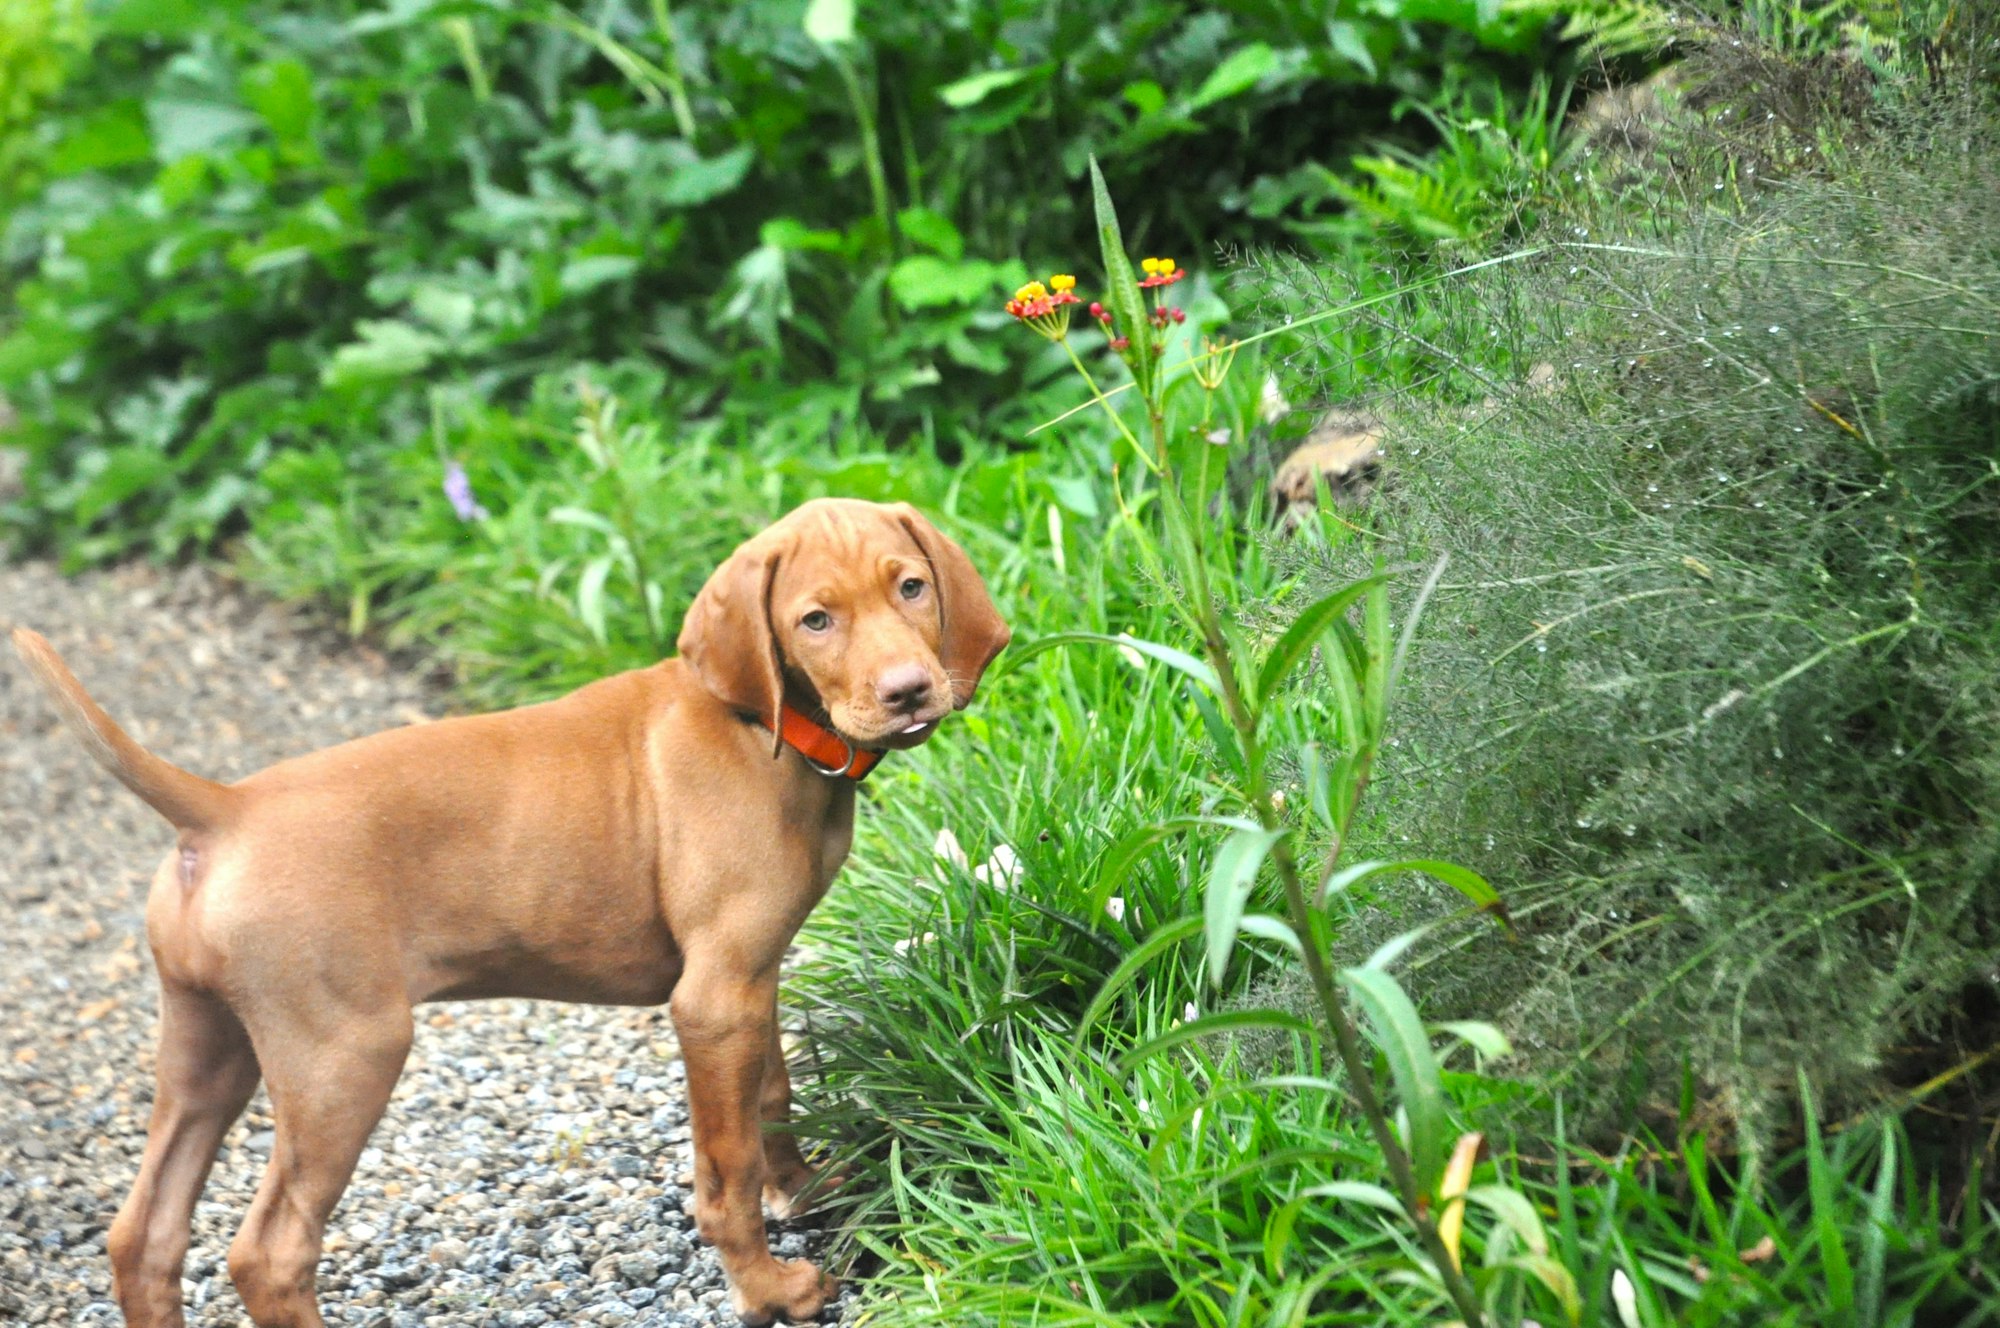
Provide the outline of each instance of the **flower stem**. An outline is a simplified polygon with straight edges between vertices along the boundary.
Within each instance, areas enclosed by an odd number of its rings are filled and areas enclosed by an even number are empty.
[[[1100,404],[1115,426],[1137,455],[1158,475],[1159,469],[1147,455],[1139,440],[1103,392],[1067,337],[1059,340],[1074,367],[1089,387],[1093,399]]]

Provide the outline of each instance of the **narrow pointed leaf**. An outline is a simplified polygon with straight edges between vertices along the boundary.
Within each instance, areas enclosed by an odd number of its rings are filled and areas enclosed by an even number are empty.
[[[1307,792],[1309,804],[1314,815],[1329,834],[1338,834],[1338,828],[1328,796],[1330,774],[1318,743],[1308,743],[1300,749],[1301,778]]]
[[[1188,830],[1216,823],[1216,819],[1208,817],[1177,817],[1133,831],[1113,843],[1100,860],[1098,879],[1092,899],[1092,914],[1102,909],[1104,900],[1117,893],[1138,861],[1157,845]]]
[[[1310,1038],[1313,1034],[1312,1026],[1298,1016],[1275,1010],[1243,1010],[1205,1016],[1171,1029],[1134,1049],[1119,1059],[1116,1072],[1123,1074],[1142,1061],[1176,1046],[1219,1034],[1240,1032],[1249,1029],[1273,1029],[1295,1033]]]
[[[1246,823],[1218,848],[1211,866],[1206,892],[1205,908],[1210,984],[1220,987],[1238,928],[1253,882],[1268,853],[1284,832]]]
[[[1079,1049],[1088,1032],[1115,998],[1163,952],[1202,931],[1202,918],[1186,917],[1153,932],[1127,955],[1105,980],[1078,1022],[1075,1042]]]
[[[1126,648],[1169,665],[1212,691],[1220,690],[1217,676],[1207,664],[1184,651],[1124,634],[1108,634],[1088,632],[1069,632],[1048,635],[1009,650],[1002,670],[1010,673],[1026,660],[1053,648],[1080,643],[1108,645]]]
[[[1347,611],[1350,606],[1383,578],[1376,576],[1352,583],[1318,600],[1300,613],[1269,651],[1258,674],[1257,695],[1261,701],[1268,701],[1302,660],[1307,657],[1329,625]]]
[[[1436,1025],[1437,1030],[1457,1038],[1473,1048],[1480,1056],[1491,1059],[1501,1058],[1512,1054],[1511,1044],[1501,1031],[1489,1022],[1467,1020],[1442,1022]]]
[[[1416,630],[1431,597],[1435,591],[1449,562],[1449,554],[1440,556],[1426,577],[1408,613],[1389,666],[1388,677],[1388,689],[1392,696],[1405,664]]]
[[[1303,958],[1303,946],[1296,932],[1288,923],[1277,917],[1264,914],[1244,915],[1239,921],[1238,928],[1241,933],[1285,945],[1299,958]]]
[[[1466,1192],[1466,1200],[1485,1209],[1514,1231],[1528,1250],[1537,1255],[1546,1255],[1549,1249],[1546,1231],[1531,1202],[1517,1190],[1501,1185],[1474,1186]]]
[[[1363,628],[1368,667],[1365,676],[1365,696],[1369,714],[1378,731],[1386,721],[1389,670],[1393,653],[1387,587],[1379,582],[1370,588],[1364,599]]]
[[[1399,872],[1418,872],[1429,876],[1455,889],[1478,908],[1492,912],[1503,926],[1507,925],[1505,910],[1497,893],[1481,875],[1460,865],[1440,860],[1422,859],[1370,860],[1348,865],[1329,877],[1321,901],[1374,877]]]
[[[1892,1119],[1882,1121],[1881,1151],[1876,1182],[1870,1197],[1868,1218],[1861,1235],[1861,1248],[1856,1290],[1857,1321],[1864,1324],[1880,1323],[1887,1237],[1895,1220],[1894,1205],[1897,1170],[1896,1130]]]
[[[1422,1192],[1433,1192],[1444,1161],[1446,1118],[1440,1072],[1427,1034],[1412,1002],[1391,975],[1379,969],[1349,968],[1340,975],[1366,1013],[1394,1080],[1400,1105],[1407,1117],[1410,1158]]]
[[[1119,222],[1100,169],[1094,155],[1090,159],[1093,200],[1105,274],[1107,301],[1114,315],[1117,333],[1130,339],[1129,361],[1142,397],[1150,397],[1154,357],[1151,352],[1153,330],[1146,314],[1142,295],[1125,249]]]
[[[1499,1266],[1517,1269],[1533,1277],[1549,1290],[1560,1306],[1569,1324],[1576,1325],[1582,1322],[1582,1301],[1574,1276],[1567,1267],[1550,1255],[1524,1254],[1510,1257]]]

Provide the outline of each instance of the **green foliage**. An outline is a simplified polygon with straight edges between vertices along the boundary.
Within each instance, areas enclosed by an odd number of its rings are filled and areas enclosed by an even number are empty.
[[[1510,883],[1534,949],[1489,961],[1475,945],[1427,971],[1459,1007],[1484,1013],[1507,991],[1510,1028],[1544,1071],[1593,1083],[1600,1104],[1669,1112],[1684,1068],[1761,1142],[1799,1064],[1846,1110],[1912,1074],[1891,1051],[1979,1008],[1999,919],[1987,883],[2000,859],[2000,695],[1992,625],[2000,611],[1987,561],[2000,530],[2000,348],[1992,334],[2000,284],[1989,238],[2000,229],[1990,148],[1923,134],[1846,155],[1839,174],[1736,213],[1716,206],[1665,229],[1656,218],[1611,219],[1586,242],[1557,243],[1538,265],[1493,269],[1462,290],[1467,326],[1505,308],[1512,364],[1551,363],[1556,385],[1488,409],[1406,405],[1389,442],[1402,483],[1382,530],[1409,557],[1452,551],[1455,571],[1440,591],[1380,834],[1434,845]],[[1459,341],[1466,363],[1499,359],[1492,343]]]
[[[1444,77],[1503,79],[1536,44],[1541,25],[1470,1],[1377,6],[1324,28],[1316,7],[1289,3],[1226,14],[1171,5],[810,7],[783,0],[707,7],[614,0],[582,18],[554,2],[169,5],[117,0],[96,13],[92,57],[59,80],[66,8],[42,3],[0,29],[0,58],[24,63],[20,96],[58,99],[47,116],[0,118],[0,146],[37,162],[42,183],[8,208],[0,251],[17,299],[0,336],[0,386],[22,416],[29,496],[6,515],[15,530],[76,560],[204,545],[296,497],[270,480],[282,457],[333,452],[356,474],[396,469],[429,444],[431,384],[511,407],[535,398],[538,377],[574,362],[663,364],[674,414],[723,421],[731,442],[780,413],[960,453],[975,436],[1003,436],[1037,417],[1033,393],[1053,366],[999,355],[987,337],[1024,258],[1073,251],[1089,224],[1057,182],[1079,176],[1091,146],[1108,155],[1138,236],[1210,243],[1271,233],[1295,213],[1283,182],[1315,169],[1328,135],[1366,130],[1336,99],[1395,84],[1415,95]]]
[[[852,865],[812,924],[795,1000],[811,1033],[804,1127],[855,1162],[838,1252],[864,1252],[871,1323],[1422,1324],[1447,1315],[1432,1237],[1457,1255],[1491,1321],[1608,1325],[1994,1322],[1995,1216],[1894,1123],[1785,1118],[1800,1061],[1841,1106],[1883,1083],[1891,1043],[1936,1035],[1992,948],[1994,653],[1994,180],[1959,130],[1898,138],[1936,84],[1979,69],[1949,6],[1751,7],[1749,36],[1800,76],[1782,146],[1691,134],[1631,189],[1567,154],[1562,67],[1536,44],[1572,14],[1603,51],[1638,50],[1649,6],[1394,0],[1367,6],[939,6],[410,3],[103,4],[88,61],[61,5],[0,19],[0,63],[26,59],[40,113],[0,129],[1,171],[17,170],[0,243],[17,299],[0,334],[0,386],[21,412],[32,464],[9,526],[78,560],[231,535],[253,580],[456,667],[471,703],[530,700],[666,653],[694,588],[737,539],[819,492],[917,501],[971,550],[1018,634],[974,708],[872,778]],[[1339,396],[1403,391],[1377,518],[1330,511],[1285,543],[1243,531],[1212,438],[1251,438],[1265,372]],[[997,300],[1033,271],[1071,270],[1103,235],[1083,181],[1093,151],[1126,211],[1110,268],[1145,390],[1021,442],[1067,404],[1062,347],[1025,355]],[[1193,254],[1281,239],[1311,252],[1249,267],[1229,304],[1261,307],[1274,334],[1213,391],[1199,341],[1228,311],[1202,274],[1177,289],[1191,320],[1153,333],[1124,250]],[[1565,1108],[1601,1127],[1664,1103],[1667,1143],[1637,1129],[1610,1158],[1572,1145]],[[1758,1163],[1715,1161],[1717,1118],[1760,1126]],[[1697,131],[1748,94],[1717,65]],[[1338,958],[1334,1006],[1298,975],[1307,954]],[[1455,265],[1520,233],[1551,241],[1477,270]],[[1343,1062],[1330,1010],[1353,1008],[1358,1060]],[[1542,357],[1558,371],[1550,394],[1508,391]],[[1428,607],[1409,570],[1453,558]],[[1119,383],[1085,324],[1079,364]],[[1770,209],[1744,166],[1789,180]],[[1491,938],[1503,892],[1522,942]]]
[[[1409,100],[1397,109],[1423,117],[1435,131],[1437,146],[1421,152],[1393,144],[1353,160],[1359,180],[1336,184],[1336,194],[1351,210],[1337,225],[1353,233],[1441,246],[1448,251],[1480,250],[1499,237],[1533,230],[1546,196],[1560,189],[1564,151],[1556,140],[1567,99],[1552,97],[1548,80],[1538,77],[1516,108],[1495,89],[1487,90],[1484,107],[1463,93],[1441,104]]]

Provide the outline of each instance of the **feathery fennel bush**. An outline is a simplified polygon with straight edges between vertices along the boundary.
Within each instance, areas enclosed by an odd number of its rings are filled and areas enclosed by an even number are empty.
[[[1672,1107],[1684,1072],[1756,1141],[1802,1065],[1842,1109],[1949,1067],[1961,1037],[1975,1050],[1992,1043],[1993,956],[2000,929],[2000,583],[2000,181],[1990,117],[1970,136],[1910,124],[1746,206],[1622,224],[1614,210],[1587,239],[1571,226],[1532,264],[1479,273],[1457,292],[1461,374],[1496,359],[1555,366],[1556,384],[1477,409],[1401,406],[1390,446],[1399,482],[1375,514],[1381,534],[1408,557],[1452,553],[1453,573],[1434,601],[1375,833],[1434,846],[1508,885],[1527,944],[1513,951],[1478,944],[1435,952],[1422,968],[1438,1006],[1504,1011],[1516,1045],[1552,1088],[1591,1086],[1624,1110]],[[1929,1049],[1911,1064],[1896,1049],[1912,1040]]]

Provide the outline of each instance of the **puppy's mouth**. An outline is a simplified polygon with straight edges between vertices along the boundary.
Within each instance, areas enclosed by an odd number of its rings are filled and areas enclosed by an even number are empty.
[[[925,710],[911,714],[888,717],[872,734],[846,733],[859,746],[879,750],[904,750],[923,744],[937,729],[949,711],[941,709],[936,711]]]

